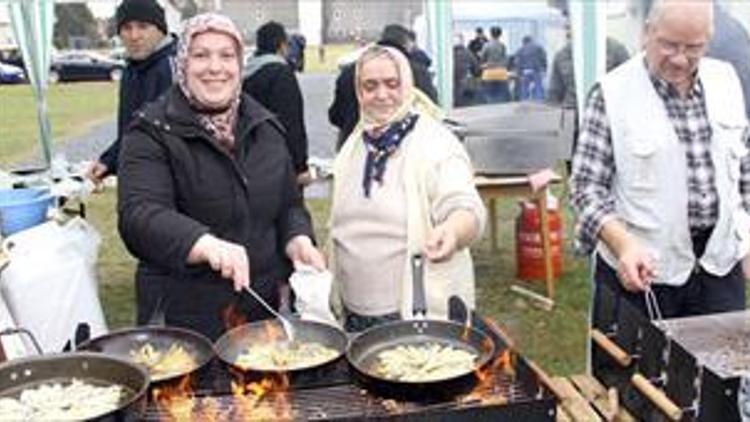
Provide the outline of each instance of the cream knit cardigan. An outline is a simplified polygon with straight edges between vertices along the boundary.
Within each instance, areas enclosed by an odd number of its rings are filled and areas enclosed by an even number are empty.
[[[412,308],[413,284],[410,256],[422,250],[427,234],[435,223],[430,217],[431,203],[437,200],[428,190],[428,169],[449,158],[457,157],[471,169],[471,162],[464,148],[451,132],[431,116],[422,113],[414,128],[403,141],[402,146],[405,150],[404,164],[405,186],[407,201],[407,247],[409,254],[404,257],[404,278],[400,294],[400,312],[403,319],[413,318]],[[457,295],[463,299],[469,308],[474,308],[475,304],[474,274],[472,261],[468,248],[456,251],[449,261],[439,263],[425,262],[425,293],[429,318],[447,319],[448,313],[447,299],[452,295]],[[351,166],[361,167],[362,163],[353,159],[358,149],[364,149],[364,144],[360,139],[361,127],[357,126],[334,160],[333,169],[333,207],[340,201],[346,201],[339,194],[338,180],[344,175],[359,174],[349,171]],[[486,218],[486,212],[480,199],[480,210],[473,210],[478,220],[481,234]],[[334,250],[330,238],[328,248],[332,272],[336,274]],[[334,280],[334,301],[340,301],[339,288],[339,281]],[[474,185],[466,187],[478,196]]]

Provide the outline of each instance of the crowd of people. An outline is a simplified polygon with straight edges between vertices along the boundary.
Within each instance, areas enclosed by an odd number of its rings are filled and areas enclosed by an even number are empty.
[[[481,235],[487,216],[474,184],[472,165],[461,143],[442,123],[428,57],[417,48],[414,33],[397,23],[385,26],[378,41],[363,48],[356,60],[340,69],[328,117],[339,130],[334,170],[328,253],[317,241],[302,193],[310,181],[303,98],[294,72],[302,67],[286,59],[291,39],[282,24],[270,21],[255,30],[255,55],[244,64],[242,33],[228,17],[207,12],[187,20],[179,38],[167,30],[163,11],[155,0],[124,0],[116,11],[117,30],[128,52],[128,64],[121,82],[117,139],[89,170],[89,178],[98,183],[110,173],[118,176],[118,230],[129,251],[139,260],[136,276],[137,323],[145,324],[155,312],[163,312],[167,324],[191,328],[215,339],[228,328],[227,311],[247,322],[271,316],[243,290],[251,287],[276,309],[284,299],[279,289],[296,268],[331,269],[341,303],[341,322],[351,332],[412,315],[411,259],[416,253],[426,257],[425,279],[430,317],[446,318],[448,297],[460,296],[469,307],[475,306],[474,275],[469,246]],[[612,70],[595,85],[586,102],[572,166],[571,201],[577,215],[577,236],[585,251],[594,253],[597,285],[606,285],[642,309],[646,292],[656,293],[666,317],[745,309],[745,278],[741,263],[750,249],[750,133],[741,83],[731,65],[703,57],[714,30],[714,9],[706,4],[656,0],[645,24],[644,51],[631,57],[619,43],[608,39],[607,69]],[[456,104],[522,100],[551,101],[573,109],[576,103],[570,40],[553,58],[547,86],[547,57],[544,48],[527,35],[517,52],[509,56],[500,27],[494,26],[488,39],[480,27],[467,46],[460,35],[454,40]]]
[[[531,35],[524,36],[521,45],[515,53],[510,54],[506,45],[502,40],[503,30],[498,26],[491,26],[490,31],[490,39],[486,36],[482,27],[477,27],[474,38],[465,45],[463,35],[459,33],[454,36],[453,56],[454,66],[453,72],[454,106],[459,107],[469,105],[499,103],[514,101],[544,101],[547,70],[547,54],[545,48],[535,41]]]

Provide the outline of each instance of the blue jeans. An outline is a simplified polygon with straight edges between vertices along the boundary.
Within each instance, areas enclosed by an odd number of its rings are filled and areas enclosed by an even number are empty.
[[[508,81],[482,81],[482,90],[484,95],[485,103],[491,104],[492,103],[503,103],[511,100],[511,96]]]
[[[538,100],[540,101],[544,99],[544,91],[541,71],[540,72],[530,69],[521,70],[519,81],[519,100]]]

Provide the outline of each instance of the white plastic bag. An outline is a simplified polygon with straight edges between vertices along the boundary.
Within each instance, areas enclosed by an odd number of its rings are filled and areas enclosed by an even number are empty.
[[[300,314],[300,319],[320,322],[336,326],[340,326],[331,312],[329,302],[332,280],[332,274],[328,271],[318,271],[312,267],[302,266],[295,271],[290,278],[289,282],[295,294],[295,307]]]
[[[66,344],[73,341],[78,324],[87,323],[92,337],[105,334],[107,330],[99,299],[95,273],[95,266],[101,237],[93,227],[81,218],[74,218],[62,225],[51,221],[13,235],[4,240],[2,246],[10,258],[10,263],[0,275],[0,292],[17,326],[31,330],[45,353],[62,351]]]

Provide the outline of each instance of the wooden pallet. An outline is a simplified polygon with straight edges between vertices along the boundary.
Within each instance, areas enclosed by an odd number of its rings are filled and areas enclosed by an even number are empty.
[[[607,391],[601,383],[591,375],[579,374],[568,377],[554,377],[550,380],[554,385],[556,393],[563,397],[558,397],[557,422],[580,421],[607,421],[628,422],[637,420],[623,408],[619,406],[616,390]]]

